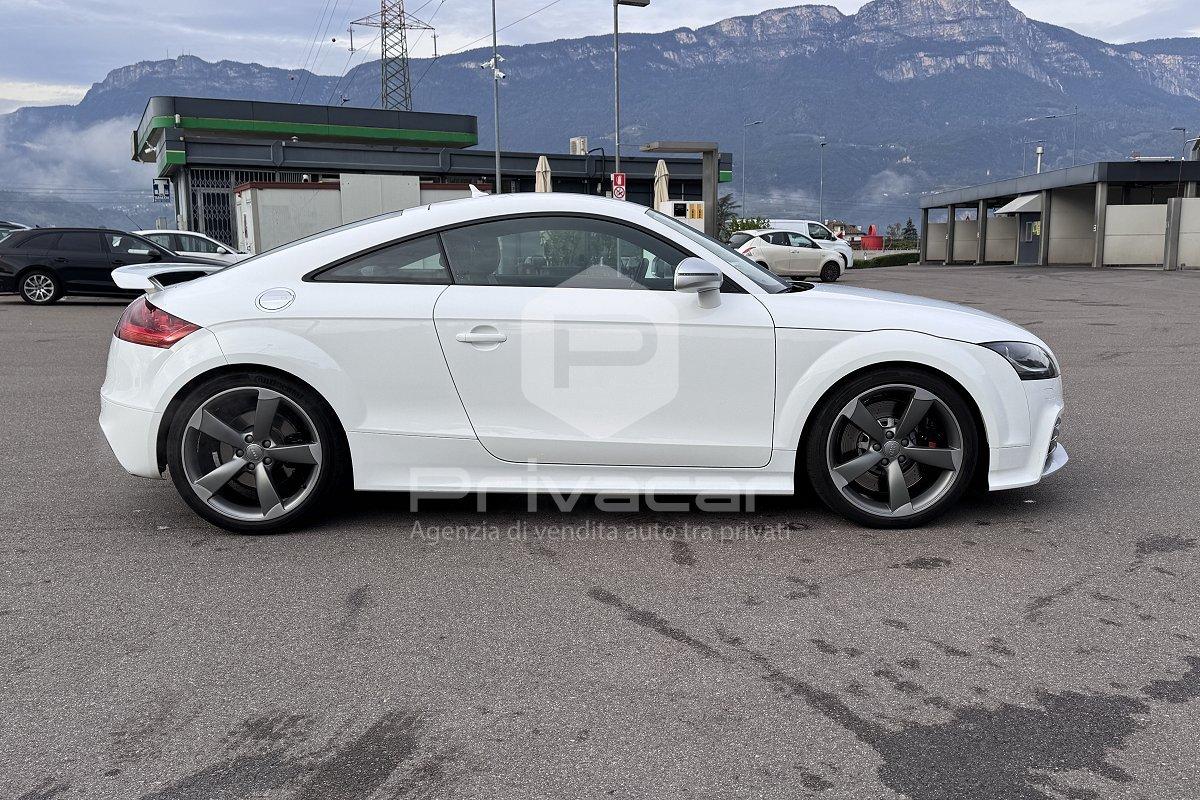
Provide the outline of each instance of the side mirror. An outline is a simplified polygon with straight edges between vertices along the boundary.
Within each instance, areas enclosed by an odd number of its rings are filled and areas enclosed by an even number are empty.
[[[717,308],[720,304],[720,289],[724,280],[724,276],[720,269],[704,260],[696,257],[689,257],[680,262],[675,271],[674,278],[674,289],[679,292],[698,293],[700,306],[704,308]]]
[[[218,247],[217,250],[218,254],[223,255],[228,255],[232,252],[224,247]]]

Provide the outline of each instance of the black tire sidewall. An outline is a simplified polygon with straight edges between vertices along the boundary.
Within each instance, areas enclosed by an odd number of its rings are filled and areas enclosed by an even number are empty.
[[[18,294],[27,303],[39,306],[49,305],[57,302],[64,295],[62,281],[52,271],[38,268],[27,271],[20,276],[18,284]],[[41,275],[49,278],[55,288],[49,300],[40,301],[30,298],[25,291],[25,284],[27,280],[36,275]]]
[[[823,282],[829,283],[836,282],[840,275],[840,265],[830,262],[822,266],[820,277]]]
[[[249,534],[267,534],[283,532],[312,521],[328,507],[327,501],[347,485],[347,456],[343,436],[330,408],[315,392],[298,382],[275,375],[247,371],[222,375],[205,381],[194,387],[175,409],[168,428],[166,458],[170,477],[182,499],[199,515],[211,523],[231,532]],[[264,388],[280,393],[294,402],[308,415],[316,429],[323,456],[323,461],[316,485],[302,502],[279,517],[268,521],[249,521],[229,518],[211,507],[197,496],[188,483],[182,463],[182,444],[188,421],[198,408],[214,396],[226,390],[243,387]]]
[[[814,492],[833,511],[862,525],[879,528],[905,528],[918,527],[939,516],[958,501],[973,483],[982,444],[974,413],[959,388],[946,379],[934,373],[907,367],[887,367],[864,374],[844,384],[826,396],[817,406],[804,446],[803,463]],[[917,514],[901,518],[879,517],[862,510],[845,499],[835,485],[829,473],[826,455],[828,436],[842,408],[860,394],[873,388],[891,384],[909,384],[926,389],[941,398],[956,418],[963,435],[963,465],[950,489],[933,505]]]

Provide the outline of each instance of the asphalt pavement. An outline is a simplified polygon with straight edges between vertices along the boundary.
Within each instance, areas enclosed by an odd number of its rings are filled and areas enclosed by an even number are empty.
[[[1038,487],[975,498],[929,528],[889,532],[861,530],[805,500],[758,499],[752,512],[601,510],[590,498],[565,514],[546,498],[494,497],[424,503],[413,513],[407,495],[355,495],[317,528],[277,537],[239,537],[212,528],[190,513],[167,482],[138,480],[120,470],[97,427],[98,391],[120,302],[72,300],[44,309],[0,297],[0,475],[0,797],[346,800],[414,798],[933,798],[987,800],[1193,797],[1200,793],[1200,592],[1197,588],[1200,358],[1200,273],[1065,269],[907,267],[851,272],[845,282],[969,303],[1029,327],[1054,346],[1065,372],[1067,468]]]

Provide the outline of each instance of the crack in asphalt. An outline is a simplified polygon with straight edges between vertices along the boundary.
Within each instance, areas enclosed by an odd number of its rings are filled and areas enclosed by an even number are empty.
[[[1135,782],[1132,775],[1109,760],[1109,751],[1119,751],[1142,726],[1138,718],[1152,713],[1152,701],[1179,704],[1200,698],[1200,656],[1186,656],[1188,670],[1177,678],[1153,680],[1136,695],[1069,690],[1035,692],[1036,707],[1006,703],[990,708],[975,703],[956,708],[939,696],[926,697],[927,704],[946,710],[951,716],[945,723],[921,724],[898,721],[899,727],[889,727],[859,714],[836,694],[789,672],[736,636],[718,631],[719,642],[741,655],[741,666],[753,666],[758,678],[778,692],[799,699],[879,754],[878,778],[883,785],[914,800],[1051,800],[1055,797],[1090,798],[1097,794],[1067,786],[1056,775],[1082,770],[1123,785]],[[628,620],[685,645],[709,659],[738,665],[738,660],[648,610],[626,603],[609,591],[595,586],[588,595],[623,612]],[[924,688],[885,667],[873,673],[903,696],[925,695]],[[971,654],[927,639],[952,656]],[[800,778],[806,789],[828,788],[809,781]],[[1008,650],[1003,640],[992,640],[998,649]]]

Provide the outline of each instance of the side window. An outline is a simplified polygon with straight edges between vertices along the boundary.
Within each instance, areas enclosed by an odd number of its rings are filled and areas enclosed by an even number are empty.
[[[54,249],[56,242],[61,234],[56,233],[43,233],[27,236],[15,246],[25,249],[42,251]]]
[[[825,226],[814,223],[809,223],[809,235],[814,239],[831,241],[835,238]]]
[[[107,234],[108,249],[115,256],[123,255],[140,256],[148,256],[155,252],[149,241],[127,234],[114,234]]]
[[[613,221],[587,218],[545,216],[493,221],[445,231],[442,236],[456,283],[470,285],[672,290],[675,269],[687,254],[647,233]]]
[[[790,238],[786,233],[780,232],[773,232],[762,236],[769,244],[786,247],[791,246],[791,242]]]
[[[316,281],[339,282],[407,284],[450,284],[449,275],[444,265],[437,237],[432,235],[382,248],[342,263],[315,276]]]
[[[80,253],[98,253],[103,252],[99,235],[95,232],[73,231],[69,231],[61,233],[54,249],[58,251],[70,251]]]
[[[729,242],[730,246],[737,248],[744,246],[752,237],[748,234],[743,232],[739,232],[732,235]]]
[[[819,246],[812,240],[801,234],[791,233],[789,235],[792,247],[814,249]]]
[[[218,251],[218,245],[210,240],[200,237],[191,235],[179,234],[177,237],[180,243],[180,249],[187,252],[197,253],[216,254]]]
[[[146,238],[161,246],[172,250],[176,249],[173,245],[170,234],[160,233],[156,233],[152,234],[146,234],[145,238]]]

